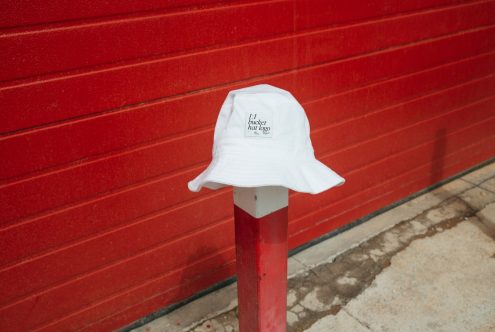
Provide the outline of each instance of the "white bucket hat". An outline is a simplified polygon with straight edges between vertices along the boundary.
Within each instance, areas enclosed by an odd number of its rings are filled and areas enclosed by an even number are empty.
[[[188,188],[197,193],[203,186],[212,189],[216,189],[229,185],[241,187],[281,186],[300,192],[316,194],[344,183],[345,179],[316,159],[310,138],[310,127],[304,109],[288,91],[266,84],[261,84],[229,92],[221,108],[215,127],[212,160],[209,166],[193,180],[188,183]]]

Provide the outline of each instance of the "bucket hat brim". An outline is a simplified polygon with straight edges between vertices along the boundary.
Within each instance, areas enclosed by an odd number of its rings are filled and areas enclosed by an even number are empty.
[[[288,188],[298,192],[303,192],[313,194],[317,194],[333,187],[341,185],[345,183],[345,179],[315,158],[310,156],[296,160],[286,160],[278,158],[271,160],[252,158],[229,157],[224,155],[213,159],[209,166],[199,175],[188,183],[188,187],[191,191],[196,192],[200,191],[202,187],[213,189],[218,189],[229,185],[237,187],[247,187],[280,186]]]

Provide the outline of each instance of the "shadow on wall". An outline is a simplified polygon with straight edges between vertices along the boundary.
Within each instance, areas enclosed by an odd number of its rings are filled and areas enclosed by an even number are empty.
[[[225,250],[219,249],[209,245],[205,245],[195,249],[194,252],[189,255],[180,279],[181,288],[187,288],[183,291],[191,293],[196,293],[197,291],[192,291],[188,288],[196,283],[198,279],[206,278],[209,279],[213,279],[229,266],[235,262],[228,258]],[[205,271],[204,273],[198,274],[198,270]],[[201,268],[206,265],[211,268]]]
[[[431,185],[435,184],[439,182],[443,179],[444,163],[444,159],[446,151],[446,128],[441,128],[435,132],[435,140],[433,150],[431,167],[430,172],[430,180],[429,184]]]
[[[173,304],[164,309],[170,311],[174,310],[210,292],[215,289],[225,286],[233,281],[229,276],[233,275],[235,268],[235,260],[232,260],[232,250],[226,249],[219,249],[208,245],[204,245],[196,248],[185,260],[184,268],[179,278],[179,286],[170,291],[168,298],[172,300]],[[177,322],[178,326],[188,322]],[[177,253],[177,255],[184,255],[184,253]],[[180,299],[184,299],[179,302],[175,302]]]
[[[178,266],[171,271],[167,277],[163,278],[163,283],[160,287],[163,291],[148,299],[155,303],[160,300],[161,304],[161,308],[140,319],[134,321],[115,331],[122,332],[138,331],[142,332],[155,330],[144,325],[173,311],[201,297],[206,294],[230,284],[236,280],[232,276],[235,271],[235,253],[232,245],[221,249],[205,243],[201,243],[189,241],[188,245],[181,246],[181,250],[174,253],[175,259],[180,262]],[[198,320],[193,317],[180,317],[178,321],[172,323],[180,328],[191,324],[190,319]],[[167,285],[172,279],[174,283],[174,286]],[[229,236],[230,233],[226,233],[219,236]]]

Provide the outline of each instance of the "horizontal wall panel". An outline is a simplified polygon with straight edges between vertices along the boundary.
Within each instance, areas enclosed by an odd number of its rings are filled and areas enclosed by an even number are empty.
[[[427,145],[428,139],[433,140],[453,132],[455,133],[459,131],[459,125],[451,121],[462,121],[463,117],[470,112],[481,113],[493,103],[493,99],[478,104],[475,104],[462,110],[456,112],[451,116],[448,115],[435,118],[427,122],[427,126],[413,126],[405,130],[401,131],[369,141],[361,145],[359,151],[376,151],[373,155],[367,158],[349,158],[345,151],[323,157],[324,161],[331,166],[335,164],[344,169],[352,169],[352,172],[362,172],[362,166],[374,163],[382,164],[386,158],[392,156],[404,150],[406,144],[410,138],[413,149],[419,149],[418,145]],[[293,208],[290,214],[290,218],[298,218],[306,214],[317,210],[340,197],[353,193],[353,189],[357,186],[363,186],[365,189],[367,184],[354,182],[349,186],[340,190],[329,191],[317,196],[310,196],[305,199],[303,204],[294,197],[292,202]],[[494,132],[495,121],[492,119],[475,123],[478,127],[476,132],[472,133],[473,129],[467,128],[470,133],[484,137]],[[386,180],[387,177],[393,174],[386,172],[387,166],[383,170],[368,177],[363,181],[368,181],[367,185],[373,185],[373,181]],[[438,129],[445,121],[450,122],[450,128],[446,128]],[[422,128],[421,133],[415,136],[418,128]],[[362,182],[365,177],[357,175],[358,179]],[[395,142],[390,146],[384,144],[387,142]],[[457,138],[463,138],[463,135],[458,134]],[[398,162],[394,162],[392,166],[395,167]],[[432,157],[427,155],[422,158]],[[412,166],[410,161],[408,166]]]
[[[487,146],[493,146],[495,143],[495,137],[492,136],[462,151],[464,153],[469,153],[472,158],[468,160],[459,158],[462,153],[453,154],[444,159],[435,160],[414,170],[404,174],[385,184],[382,189],[373,194],[369,191],[357,196],[348,198],[355,202],[354,209],[350,209],[343,212],[339,210],[339,206],[331,204],[325,208],[318,211],[319,216],[321,221],[316,228],[307,228],[293,235],[289,239],[289,246],[292,248],[300,245],[338,228],[347,223],[347,220],[356,220],[383,207],[395,202],[400,199],[416,192],[435,183],[430,172],[434,170],[439,173],[437,178],[447,178],[487,160],[494,156],[492,152]],[[334,216],[335,211],[342,212]],[[321,216],[326,216],[322,220]],[[441,168],[436,166],[441,165]]]
[[[42,327],[39,331],[56,331],[63,327],[76,330],[84,327],[84,331],[106,331],[122,326],[138,317],[143,317],[145,313],[154,311],[165,303],[171,303],[176,302],[180,299],[186,298],[198,291],[227,278],[235,273],[235,262],[231,262],[235,256],[234,248],[232,247],[205,261],[196,264],[187,273],[191,280],[184,280],[183,287],[174,287],[163,292],[163,285],[180,277],[184,274],[175,273],[155,279],[144,285],[140,285],[125,292],[120,293],[104,301],[95,303],[60,320],[55,321]],[[126,308],[124,312],[113,313],[113,307],[133,303],[134,305]],[[92,324],[90,319],[101,318],[107,316],[108,318]],[[198,276],[198,272],[204,272]],[[113,315],[108,317],[109,313]]]
[[[47,2],[42,0],[19,0],[15,1],[4,2],[0,14],[0,27],[11,27],[80,19],[121,14],[131,14],[149,11],[179,8],[189,6],[204,6],[210,4],[221,3],[221,0],[169,0],[165,1],[157,0],[140,1],[138,2],[130,0],[124,1],[103,1],[93,2],[81,1],[59,0]],[[42,12],[39,8],[43,8]]]
[[[231,220],[226,220],[192,237],[177,240],[150,253],[154,258],[155,264],[149,265],[150,255],[141,254],[136,256],[130,262],[122,262],[115,266],[111,266],[67,283],[28,299],[0,309],[0,326],[8,331],[12,323],[18,321],[23,317],[26,328],[31,329],[43,323],[47,323],[61,315],[66,314],[81,307],[118,291],[122,291],[131,286],[138,280],[152,279],[161,273],[175,269],[183,269],[187,263],[191,264],[194,260],[215,252],[232,244],[233,234],[234,229]],[[163,257],[176,257],[175,261],[170,266],[170,261],[164,261]],[[105,270],[112,268],[112,275]],[[119,274],[117,279],[113,273]],[[63,302],[64,306],[56,305]],[[203,233],[209,233],[205,237]],[[132,272],[128,268],[132,266]]]
[[[365,117],[353,119],[337,125],[319,129],[313,134],[312,142],[315,148],[317,157],[331,151],[336,151],[360,142],[397,131],[406,126],[410,126],[433,117],[437,117],[468,104],[476,102],[481,99],[495,95],[495,74],[485,79],[458,86],[422,97],[397,106],[393,106],[365,116]],[[489,110],[482,112],[481,117],[490,114]],[[453,116],[450,112],[449,119]]]
[[[232,193],[228,192],[220,195],[216,195],[207,200],[162,213],[157,216],[148,217],[109,233],[105,233],[85,241],[28,261],[0,271],[0,282],[6,282],[12,286],[1,294],[0,305],[8,303],[15,299],[78,275],[106,265],[124,257],[125,253],[132,252],[139,252],[159,244],[169,242],[179,236],[183,236],[232,216]],[[29,274],[33,269],[37,271],[36,275]],[[73,261],[78,261],[78,265],[70,265]],[[63,236],[61,228],[57,233]],[[217,209],[210,209],[213,205]],[[208,214],[208,218],[203,217]]]
[[[403,152],[409,156],[419,157],[418,161],[414,166],[404,164],[407,162],[397,158],[393,166],[386,167],[387,163],[384,161],[374,163],[362,170],[358,170],[348,175],[349,180],[358,180],[363,178],[362,174],[366,171],[375,171],[378,177],[383,179],[374,181],[374,186],[378,183],[386,183],[391,179],[402,174],[406,174],[412,169],[432,160],[438,159],[434,165],[442,169],[445,156],[450,152],[443,148],[441,152],[438,146],[445,144],[444,137],[437,137],[432,144],[424,144],[408,151]],[[323,205],[319,208],[304,216],[296,219],[292,219],[289,223],[290,234],[296,234],[306,229],[313,228],[319,223],[326,218],[330,218],[333,214],[340,214],[352,208],[352,206],[338,201],[327,200],[327,204]],[[495,120],[491,119],[488,124],[479,124],[473,130],[461,131],[450,136],[455,141],[465,143],[463,134],[468,133],[471,137],[476,136],[479,141],[485,142],[493,142],[493,134],[485,135],[474,130],[479,129],[494,128],[495,124]],[[361,191],[365,191],[368,186],[373,187],[373,184],[362,184],[354,183],[353,186],[362,188],[359,190],[355,190],[349,195],[343,195],[343,197],[349,197],[349,199]],[[384,171],[380,171],[380,166],[385,170],[390,170],[393,172],[387,176],[383,176]],[[459,149],[460,145],[450,144],[451,149]],[[432,176],[431,169],[423,172],[424,174]],[[485,145],[484,151],[490,152],[490,145]],[[389,158],[388,165],[392,159],[396,158],[395,154],[393,158]],[[400,172],[401,167],[408,170]],[[434,180],[430,179],[432,185]],[[382,193],[386,192],[385,189]]]
[[[149,146],[134,149],[98,159],[81,165],[74,165],[67,168],[62,172],[48,173],[40,177],[11,184],[0,189],[0,209],[6,211],[2,218],[2,224],[26,214],[41,211],[73,202],[75,198],[81,199],[88,198],[95,194],[107,192],[112,188],[129,185],[140,186],[137,182],[175,170],[193,165],[198,162],[198,154],[205,160],[207,155],[211,155],[212,136],[209,129],[201,133],[166,142],[161,144],[157,143]],[[23,193],[25,198],[24,202],[19,202],[10,194],[18,190]],[[38,190],[44,186],[50,187],[56,183],[65,185],[42,192]],[[176,184],[167,190],[179,190]],[[190,158],[175,158],[186,154]],[[148,165],[146,169],[136,162]],[[201,145],[195,145],[199,141]],[[189,193],[190,197],[195,196]],[[52,182],[55,177],[56,182]]]
[[[400,131],[396,131],[390,135],[377,137],[376,139],[370,140],[363,144],[362,149],[371,148],[375,151],[365,163],[376,162],[392,154],[397,153],[404,149],[404,134],[411,139],[411,145],[420,144],[424,144],[425,138],[434,138],[441,137],[451,132],[456,132],[460,130],[460,123],[464,120],[471,120],[462,130],[472,130],[472,126],[479,125],[479,129],[483,129],[482,134],[487,135],[493,127],[493,120],[479,120],[482,116],[486,112],[486,117],[493,115],[493,112],[487,112],[493,102],[493,98],[471,104],[462,108],[432,119],[413,126],[408,127]],[[349,169],[355,169],[362,166],[362,161],[351,160],[351,159],[344,160],[341,153],[340,155],[328,156],[328,159],[334,160],[344,167],[349,167]],[[385,146],[382,144],[387,140],[394,139],[398,141]],[[417,131],[420,127],[425,133],[418,134]],[[444,123],[448,124],[444,127],[438,127]],[[466,114],[473,111],[474,115]]]
[[[116,197],[106,197],[105,200],[109,201],[128,202],[128,204],[123,203],[120,209],[112,215],[108,215],[109,207],[115,208],[115,204],[99,201],[81,207],[77,206],[69,211],[62,211],[57,214],[39,218],[29,223],[22,224],[14,228],[9,228],[0,233],[0,248],[5,251],[1,258],[0,267],[45,252],[49,249],[69,244],[77,239],[83,239],[89,236],[105,231],[119,223],[140,216],[143,208],[154,207],[156,211],[140,218],[126,227],[133,227],[137,224],[163,225],[159,228],[170,234],[178,235],[180,230],[185,231],[204,226],[209,222],[224,218],[232,212],[229,205],[232,194],[228,192],[216,193],[188,203],[162,210],[157,208],[170,204],[167,195],[161,200],[157,202],[148,202],[150,197],[157,193],[149,190],[154,187],[150,185],[145,193],[138,191],[121,193]],[[163,233],[153,230],[155,236],[143,238],[152,243],[152,239]],[[39,241],[34,241],[24,234],[37,234]],[[157,189],[164,192],[167,187],[165,182],[164,186]],[[211,211],[210,206],[219,206],[215,211]],[[63,222],[71,224],[61,228]],[[127,228],[120,229],[125,233]],[[203,218],[208,213],[208,219]],[[163,241],[168,238],[158,238]],[[146,226],[151,230],[154,228]],[[88,208],[92,212],[87,212]]]
[[[39,75],[55,71],[59,71],[95,65],[189,50],[197,48],[233,43],[246,40],[260,40],[270,36],[296,32],[304,27],[318,24],[294,22],[294,11],[298,10],[297,5],[293,6],[291,1],[267,1],[225,6],[218,6],[198,11],[185,11],[138,17],[122,18],[39,29],[35,27],[21,32],[6,33],[0,40],[0,47],[7,51],[6,60],[0,64],[1,80],[6,80]],[[426,22],[435,16],[441,21],[432,26],[443,27],[442,21],[455,23],[468,24],[470,20],[481,22],[494,19],[489,17],[490,8],[493,12],[493,2],[486,5],[456,9],[447,19],[435,13],[424,15]],[[380,14],[384,0],[372,6],[361,7],[366,10],[360,16],[364,18]],[[301,16],[305,18],[315,17],[316,6],[302,6],[305,13]],[[400,12],[401,7],[410,7],[406,2],[396,2],[390,12]],[[332,11],[337,12],[347,7],[349,3],[335,2]],[[327,24],[346,21],[341,18],[334,17],[321,20]],[[417,18],[418,30],[425,30],[422,20]],[[174,32],[181,30],[180,39]],[[415,31],[413,28],[404,31]],[[222,25],[217,24],[222,20]]]
[[[0,76],[0,80],[5,80],[43,74],[52,71],[60,71],[93,65],[167,53],[178,52],[212,45],[232,43],[248,39],[262,39],[272,35],[291,32],[293,28],[292,7],[281,1],[263,3],[241,4],[235,6],[215,7],[206,10],[177,12],[140,18],[119,19],[100,22],[27,31],[7,33],[0,40],[0,48],[7,50],[6,59],[0,66],[0,72],[7,76]],[[179,37],[175,32],[181,31]]]
[[[304,107],[313,130],[329,124],[347,120],[374,111],[392,104],[407,101],[436,90],[440,90],[459,83],[482,76],[482,73],[490,73],[495,72],[495,53],[488,53],[422,71],[369,85],[305,103]]]
[[[473,2],[475,1],[453,0],[432,0],[406,1],[395,0],[386,2],[382,1],[367,2],[365,7],[361,0],[351,0],[343,2],[338,0],[311,0],[307,1],[295,1],[295,19],[297,26],[306,29],[318,27],[331,24],[366,19],[376,16],[390,15],[396,13],[406,13],[412,11],[426,9],[433,9],[442,6]]]
[[[317,67],[301,69],[299,79],[294,83],[293,90],[298,91],[295,96],[307,100],[319,98],[329,91],[338,92],[364,85],[368,83],[418,71],[431,67],[486,52],[492,51],[495,44],[495,27],[489,27],[469,32],[461,33],[452,36],[439,38],[428,42],[420,42],[415,44],[375,53],[329,64],[321,65]],[[316,72],[322,73],[315,78],[314,76]]]
[[[494,19],[492,14],[495,10],[495,2],[476,2],[466,4],[413,13],[360,23],[353,22],[352,24],[313,32],[296,39],[297,63],[305,65],[312,63],[319,63],[329,61],[329,59],[338,59],[353,54],[360,54],[388,47],[440,36],[462,30],[493,24]],[[350,38],[355,42],[349,43]],[[346,1],[343,5],[349,5]]]
[[[10,27],[62,21],[74,20],[123,14],[143,15],[142,12],[165,10],[190,6],[194,6],[200,9],[211,4],[231,4],[237,1],[207,0],[191,0],[145,1],[141,2],[127,1],[82,2],[63,0],[52,1],[48,2],[37,0],[23,1],[8,2],[4,3],[0,17],[0,27]],[[430,7],[466,2],[458,0],[428,0],[405,2],[400,1],[388,2],[386,7],[383,1],[370,4],[360,10],[359,0],[348,1],[344,4],[337,0],[307,0],[295,2],[295,18],[298,22],[297,27],[306,28],[383,15],[389,15],[397,12],[415,10]],[[284,1],[288,6],[293,5],[288,1]],[[38,10],[43,7],[43,11]]]
[[[319,157],[328,160],[329,166],[334,168],[341,167],[344,169],[355,170],[370,162],[377,162],[390,155],[403,150],[405,143],[409,143],[410,148],[420,144],[424,144],[428,139],[432,139],[439,135],[444,135],[450,131],[456,131],[464,126],[467,127],[474,122],[484,121],[483,118],[488,118],[494,114],[493,101],[492,97],[471,104],[437,117],[402,130],[386,135],[382,135],[372,140],[369,140],[362,144],[363,151],[374,151],[373,154],[363,154],[358,158],[346,158],[344,153],[338,151]],[[290,217],[296,217],[325,205],[329,199],[335,198],[335,190],[322,193],[317,196],[309,196],[302,205],[294,207],[290,213]],[[348,186],[340,190],[342,195],[348,194],[346,190],[353,190]],[[491,131],[482,131],[481,135],[487,135]],[[374,175],[368,179],[373,181],[378,175]]]
[[[5,255],[1,255],[2,262],[1,266],[17,261],[36,254],[40,254],[51,248],[67,244],[77,239],[84,239],[91,235],[101,232],[129,221],[152,213],[158,216],[169,211],[162,209],[179,210],[170,213],[179,212],[184,209],[196,209],[200,210],[201,200],[212,196],[211,194],[195,195],[188,190],[185,184],[201,170],[197,168],[173,176],[161,178],[145,185],[132,188],[87,201],[67,208],[63,208],[52,213],[48,213],[11,227],[4,228],[0,234],[1,239],[6,241],[0,243],[3,249],[7,250]],[[32,241],[24,236],[27,234],[39,234],[39,241]],[[96,215],[93,211],[100,211]],[[115,211],[116,205],[120,208]],[[193,201],[192,198],[200,198]]]
[[[470,1],[466,0],[379,0],[374,2],[326,0],[207,0],[83,3],[58,0],[45,4],[21,1],[7,3],[0,14],[0,160],[0,331],[116,331],[134,321],[182,300],[235,274],[235,255],[231,188],[190,193],[186,184],[210,163],[213,130],[220,106],[230,90],[265,82],[288,90],[303,104],[311,124],[311,138],[317,158],[347,179],[344,185],[316,195],[289,192],[289,244],[292,249],[475,165],[495,157],[495,0]]]
[[[475,15],[468,19],[453,19],[458,12],[454,9],[442,12],[444,24],[438,24],[438,13],[427,15],[431,23],[421,22],[429,29],[417,29],[417,18],[392,19],[349,27],[349,29],[332,29],[318,33],[305,34],[297,37],[290,37],[223,48],[205,52],[119,65],[95,70],[17,83],[7,83],[0,87],[0,102],[5,105],[0,111],[0,131],[9,131],[63,119],[70,118],[154,99],[161,98],[262,75],[341,58],[394,45],[454,32],[462,28],[466,29],[489,23],[493,24],[493,15]],[[486,52],[493,41],[493,32],[489,28],[482,36],[462,35],[446,40],[459,44],[476,44],[471,55],[483,52],[478,47],[485,47]],[[219,61],[223,65],[213,72],[206,70]],[[237,66],[237,63],[252,62],[252,67]],[[348,38],[359,41],[349,47]],[[477,38],[486,38],[482,44],[477,44]],[[52,91],[65,91],[55,97]],[[482,9],[494,4],[490,3],[483,3]],[[19,116],[11,118],[14,108]],[[418,45],[413,50],[421,52],[422,47]],[[19,106],[18,100],[27,100]],[[439,40],[431,46],[442,44]],[[366,43],[371,39],[374,43]]]

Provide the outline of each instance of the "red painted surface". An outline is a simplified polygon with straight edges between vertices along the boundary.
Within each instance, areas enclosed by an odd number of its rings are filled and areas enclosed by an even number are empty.
[[[181,300],[236,273],[231,190],[189,192],[186,183],[203,169],[210,160],[214,124],[222,101],[229,90],[259,83],[270,83],[291,91],[305,107],[311,124],[311,137],[318,157],[346,178],[346,185],[315,196],[291,193],[288,232],[291,249],[437,182],[495,156],[495,1],[428,0],[367,2],[331,0],[221,1],[214,0],[94,2],[56,0],[49,3],[37,1],[5,1],[0,17],[0,245],[0,331],[55,331],[72,330],[105,331],[121,327],[154,311]]]
[[[241,332],[286,332],[287,284],[287,266],[288,246],[287,241],[288,207],[283,208],[261,218],[255,218],[234,204],[236,259],[236,265],[239,311],[239,327]]]

